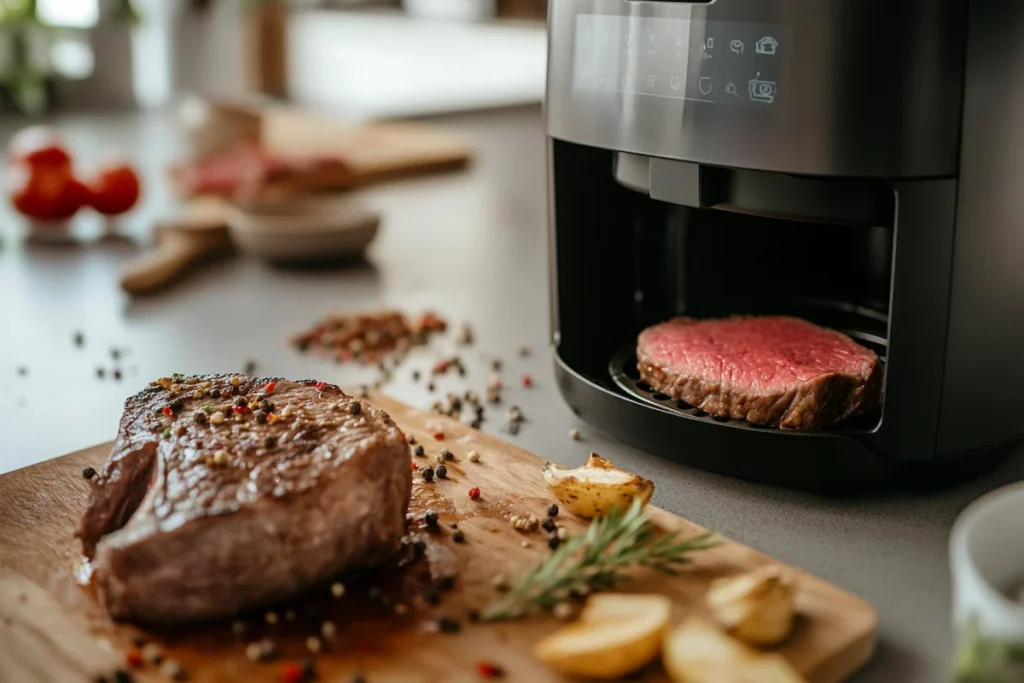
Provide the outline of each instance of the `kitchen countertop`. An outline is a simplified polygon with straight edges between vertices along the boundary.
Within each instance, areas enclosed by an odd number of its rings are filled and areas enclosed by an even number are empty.
[[[3,205],[0,224],[0,375],[7,389],[0,393],[0,473],[113,438],[124,398],[155,377],[176,372],[240,372],[247,358],[257,362],[259,374],[319,378],[344,385],[374,380],[375,372],[302,356],[286,346],[285,338],[326,312],[395,306],[415,313],[432,307],[455,323],[470,321],[476,330],[477,344],[461,353],[470,372],[465,380],[450,376],[439,381],[439,398],[450,388],[484,390],[490,357],[505,360],[506,405],[519,404],[528,420],[516,438],[504,433],[501,416],[493,414],[483,427],[549,459],[579,465],[592,449],[657,483],[656,504],[816,574],[867,598],[880,612],[880,641],[875,659],[854,680],[858,683],[928,683],[944,680],[951,651],[947,538],[956,515],[974,498],[999,485],[1024,478],[1024,457],[1017,451],[993,472],[959,487],[931,493],[880,493],[836,500],[743,482],[688,469],[617,443],[575,418],[555,389],[548,345],[544,138],[539,109],[527,108],[438,118],[436,123],[458,129],[476,145],[479,157],[468,172],[392,183],[368,190],[366,199],[384,212],[383,229],[365,265],[342,271],[287,271],[239,257],[200,270],[171,291],[132,302],[116,288],[117,269],[138,250],[132,241],[103,239],[78,248],[22,244],[18,220]],[[126,221],[123,230],[135,239],[144,238],[148,222],[166,212],[174,199],[159,180],[164,163],[181,155],[185,140],[166,114],[127,114],[114,117],[70,117],[59,122],[82,159],[91,160],[112,146],[124,148],[141,163],[148,183],[144,205]],[[414,352],[384,390],[401,400],[426,407],[434,398],[410,376],[413,368],[428,369],[441,348]],[[518,379],[524,372],[533,375],[534,389],[521,388]],[[14,124],[0,123],[0,143],[5,143]],[[90,218],[79,227],[87,234],[100,228]],[[71,343],[76,330],[85,334],[82,349]],[[108,377],[116,366],[126,375],[119,383]],[[584,435],[579,443],[568,439],[572,427]],[[526,359],[515,352],[524,343],[532,352]],[[111,360],[111,347],[123,349],[120,360]],[[96,378],[97,367],[106,369],[107,379]]]

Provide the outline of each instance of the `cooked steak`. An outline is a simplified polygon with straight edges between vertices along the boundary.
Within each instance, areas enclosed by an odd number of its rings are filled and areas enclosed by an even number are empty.
[[[840,333],[791,317],[734,317],[700,321],[681,317],[649,328],[639,335],[637,350],[638,368],[643,381],[660,392],[714,415],[745,420],[754,424],[798,430],[826,429],[875,408],[881,393],[882,369],[877,355]]]
[[[325,383],[210,376],[164,378],[127,400],[112,453],[99,475],[92,479],[92,490],[79,532],[86,555],[91,558],[101,599],[113,617],[151,621],[179,621],[220,617],[283,598],[345,570],[383,563],[399,548],[411,491],[410,448],[389,415]]]

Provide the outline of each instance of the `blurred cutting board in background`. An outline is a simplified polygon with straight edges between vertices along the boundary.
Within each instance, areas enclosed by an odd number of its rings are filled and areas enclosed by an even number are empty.
[[[345,190],[398,177],[464,168],[471,158],[471,148],[456,135],[436,126],[410,122],[346,123],[326,115],[294,107],[266,106],[192,100],[183,105],[182,114],[191,133],[193,160],[172,169],[172,181],[182,196],[212,193],[227,195],[227,191],[198,189],[216,185],[237,186],[258,185],[261,195],[282,195],[319,191]],[[237,184],[200,182],[210,176],[220,178],[238,176]]]

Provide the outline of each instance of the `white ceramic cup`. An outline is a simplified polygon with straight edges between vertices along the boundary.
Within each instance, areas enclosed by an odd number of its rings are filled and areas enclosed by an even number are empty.
[[[1024,640],[1024,605],[1013,599],[1024,583],[1024,482],[1001,488],[978,499],[963,511],[954,525],[950,541],[950,556],[953,590],[953,620],[955,629],[960,633],[972,623],[984,635],[1017,641]]]

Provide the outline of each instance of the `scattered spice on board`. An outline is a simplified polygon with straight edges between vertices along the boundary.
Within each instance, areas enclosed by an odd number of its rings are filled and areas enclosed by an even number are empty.
[[[446,466],[441,464],[436,467],[435,472],[437,478],[442,479],[446,479],[448,472]]]
[[[494,663],[487,661],[481,661],[476,664],[477,673],[481,678],[492,679],[503,677],[504,673],[503,669]]]
[[[458,620],[448,617],[442,616],[437,619],[437,628],[441,633],[452,634],[457,633],[461,631],[461,625]]]
[[[522,383],[523,387],[527,388],[531,388],[533,385],[533,380],[531,375],[527,374],[522,377]]]
[[[576,441],[580,440],[580,434],[579,430],[574,428],[570,430],[569,435],[572,440]]]
[[[468,494],[469,498],[475,500],[480,498],[481,492],[479,487],[474,487],[468,490]]]
[[[475,450],[471,450],[468,454],[468,460],[473,463],[479,462],[481,458],[480,454]]]
[[[76,347],[80,348],[84,346],[85,342],[85,336],[83,332],[79,331],[75,331],[72,338],[73,343]]]
[[[93,467],[85,467],[82,474],[85,479],[91,479],[96,476],[97,472]]]

